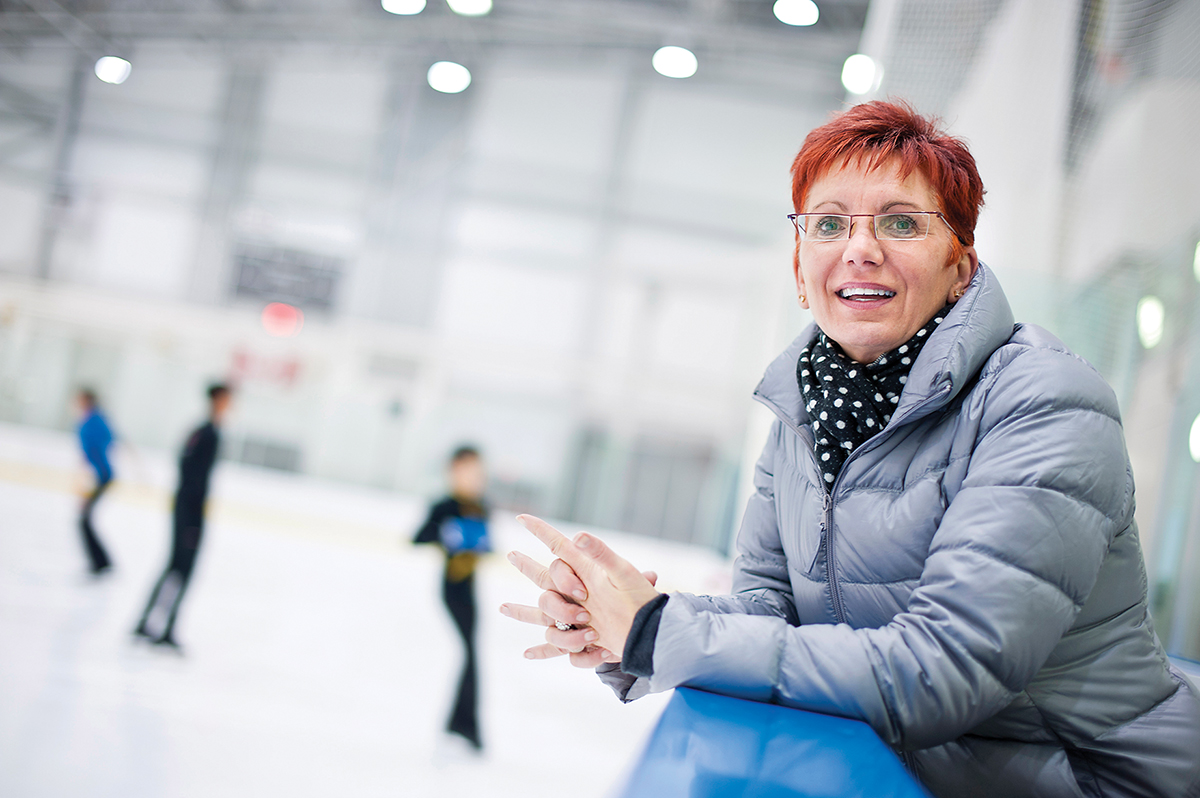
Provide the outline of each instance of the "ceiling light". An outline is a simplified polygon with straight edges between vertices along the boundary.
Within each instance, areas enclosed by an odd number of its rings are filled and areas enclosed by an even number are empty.
[[[698,66],[697,57],[688,49],[676,46],[664,46],[656,51],[652,59],[653,68],[659,73],[667,77],[680,79],[690,77],[696,73]]]
[[[114,56],[104,56],[97,60],[94,69],[96,76],[104,82],[112,84],[122,84],[130,75],[132,67],[130,62],[122,58]]]
[[[383,10],[396,15],[413,15],[418,14],[426,8],[426,0],[380,0]]]
[[[843,85],[849,92],[859,95],[866,94],[878,86],[882,75],[882,70],[871,57],[863,54],[854,54],[847,58],[844,64],[841,77]]]
[[[1165,309],[1161,300],[1154,296],[1146,296],[1138,301],[1136,316],[1138,335],[1143,347],[1147,349],[1153,348],[1161,342],[1164,333]]]
[[[491,12],[493,5],[492,0],[447,0],[447,3],[453,12],[465,16],[484,16]]]
[[[433,64],[427,72],[427,81],[431,88],[443,93],[459,93],[466,89],[471,83],[471,72],[464,66],[455,62],[445,61],[440,61]]]
[[[1191,425],[1189,437],[1189,453],[1194,461],[1200,462],[1200,415],[1198,415]]]
[[[774,15],[783,23],[794,26],[809,26],[815,24],[819,18],[819,8],[813,0],[776,0],[773,7]]]
[[[1193,272],[1197,281],[1200,282],[1200,242],[1198,242],[1195,249],[1193,260]]]

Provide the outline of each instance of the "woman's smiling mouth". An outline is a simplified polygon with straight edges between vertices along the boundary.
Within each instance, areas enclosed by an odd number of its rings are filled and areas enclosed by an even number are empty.
[[[869,302],[893,298],[897,293],[888,289],[876,287],[851,286],[840,289],[836,292],[838,296],[845,300],[857,302]]]

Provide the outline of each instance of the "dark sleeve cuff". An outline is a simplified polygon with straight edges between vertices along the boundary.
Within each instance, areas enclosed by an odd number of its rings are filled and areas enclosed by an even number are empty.
[[[636,614],[627,637],[620,667],[624,673],[643,678],[650,677],[653,673],[653,656],[656,637],[661,618],[662,611],[669,598],[668,594],[662,594],[640,608]]]

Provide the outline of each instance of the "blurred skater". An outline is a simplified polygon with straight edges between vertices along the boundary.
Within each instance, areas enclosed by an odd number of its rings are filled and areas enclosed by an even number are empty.
[[[442,598],[464,642],[465,658],[456,699],[447,726],[447,731],[465,739],[476,753],[482,749],[478,717],[478,681],[475,642],[476,610],[474,591],[474,575],[480,554],[490,551],[487,524],[487,508],[483,500],[486,483],[485,467],[479,451],[472,446],[462,446],[453,453],[449,466],[450,495],[433,505],[427,519],[414,538],[414,544],[439,544],[445,553]]]
[[[82,452],[95,473],[94,485],[86,495],[81,508],[79,524],[91,574],[97,577],[111,570],[112,564],[107,552],[98,537],[92,522],[92,513],[99,500],[110,484],[114,476],[109,457],[109,449],[114,439],[112,432],[99,407],[96,394],[91,389],[83,388],[77,393],[77,401],[80,417],[78,431]]]
[[[170,557],[165,570],[155,586],[135,631],[136,636],[150,638],[156,644],[180,649],[173,633],[179,607],[189,582],[202,538],[205,505],[211,472],[216,458],[219,442],[219,429],[231,403],[231,391],[225,384],[215,384],[208,388],[209,419],[188,436],[180,460],[180,476],[173,509],[173,536]],[[149,624],[156,608],[167,616],[158,632],[150,631]]]

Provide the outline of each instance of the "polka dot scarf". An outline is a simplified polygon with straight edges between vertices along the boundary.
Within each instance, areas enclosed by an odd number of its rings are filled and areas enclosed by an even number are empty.
[[[855,362],[845,355],[837,344],[820,331],[814,340],[801,351],[797,366],[797,376],[806,410],[812,419],[815,452],[827,490],[831,487],[849,454],[887,425],[897,405],[909,372],[921,348],[949,310],[949,306],[941,310],[907,342],[866,365]]]

